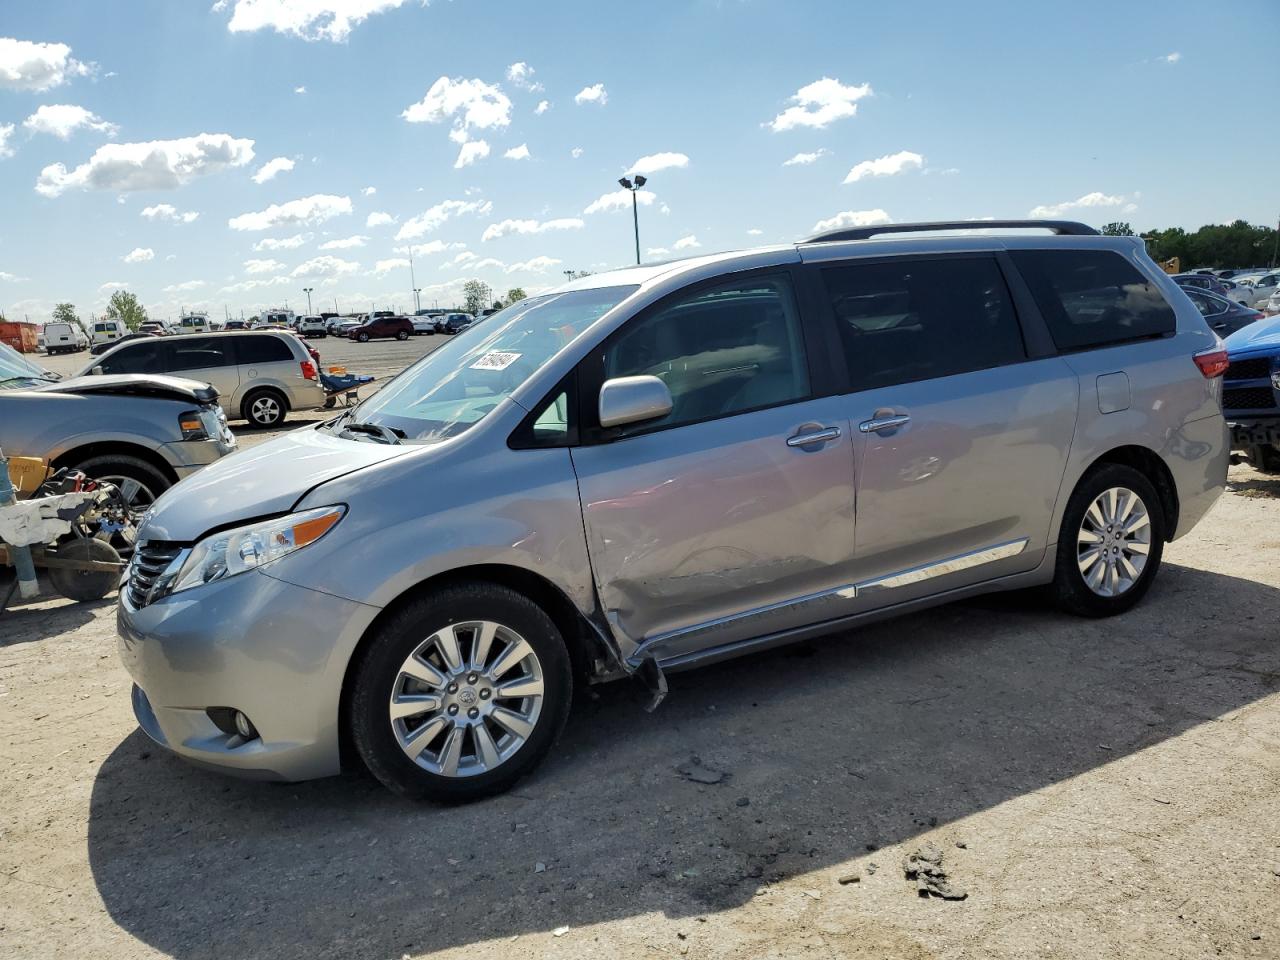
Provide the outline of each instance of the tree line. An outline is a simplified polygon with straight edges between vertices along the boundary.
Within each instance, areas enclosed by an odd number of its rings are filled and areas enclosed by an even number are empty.
[[[1150,230],[1141,234],[1150,256],[1157,261],[1166,261],[1174,257],[1179,258],[1181,269],[1251,267],[1276,267],[1280,232],[1274,227],[1253,225],[1242,219],[1228,224],[1207,224],[1192,232],[1180,227]],[[1128,222],[1113,222],[1103,226],[1102,233],[1108,235],[1135,236]]]

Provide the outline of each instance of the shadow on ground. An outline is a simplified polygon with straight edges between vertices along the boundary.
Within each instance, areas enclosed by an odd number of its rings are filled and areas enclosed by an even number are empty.
[[[1144,606],[1117,620],[1067,619],[1017,597],[970,602],[671,678],[669,701],[652,716],[641,711],[639,691],[617,684],[579,698],[566,736],[541,772],[504,797],[454,809],[409,805],[359,775],[293,786],[233,781],[188,767],[133,733],[104,762],[93,789],[88,843],[93,875],[108,912],[123,929],[173,957],[402,955],[652,913],[683,918],[747,903],[760,884],[819,870],[1070,777],[1165,740],[1280,688],[1274,624],[1280,616],[1280,591],[1257,583],[1168,565]],[[674,769],[694,755],[729,778],[710,787],[686,781]]]
[[[46,593],[30,604],[19,605],[15,597],[6,609],[0,612],[0,624],[3,628],[3,635],[0,639],[0,648],[10,647],[25,643],[36,642],[55,637],[83,626],[93,621],[95,611],[115,604],[116,598],[113,591],[108,597],[95,601],[77,603]],[[49,606],[48,601],[57,601],[56,605]]]

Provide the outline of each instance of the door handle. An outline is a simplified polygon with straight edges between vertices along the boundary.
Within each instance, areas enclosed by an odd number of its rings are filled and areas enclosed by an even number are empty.
[[[859,424],[859,430],[864,433],[877,433],[884,430],[895,429],[910,423],[911,419],[909,415],[901,414],[879,417],[864,421]]]
[[[786,443],[790,448],[802,447],[824,443],[838,439],[842,435],[839,427],[823,427],[816,430],[796,434],[786,439]]]

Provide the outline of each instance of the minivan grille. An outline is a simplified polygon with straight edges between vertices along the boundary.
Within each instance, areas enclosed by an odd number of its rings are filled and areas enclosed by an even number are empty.
[[[182,545],[163,541],[145,541],[137,544],[129,567],[128,593],[130,601],[135,608],[145,607],[150,601],[152,589],[163,574],[182,551]]]
[[[1257,388],[1225,389],[1223,395],[1223,408],[1228,411],[1235,410],[1247,410],[1270,409],[1276,408],[1277,404],[1274,391],[1269,388]]]
[[[1224,376],[1226,380],[1265,379],[1270,376],[1272,360],[1268,357],[1263,357],[1231,361]]]

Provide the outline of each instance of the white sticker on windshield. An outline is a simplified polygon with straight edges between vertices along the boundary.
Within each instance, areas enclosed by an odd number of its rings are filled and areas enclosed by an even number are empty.
[[[495,351],[486,354],[471,365],[471,369],[504,370],[519,359],[523,354],[514,352],[499,352]]]

